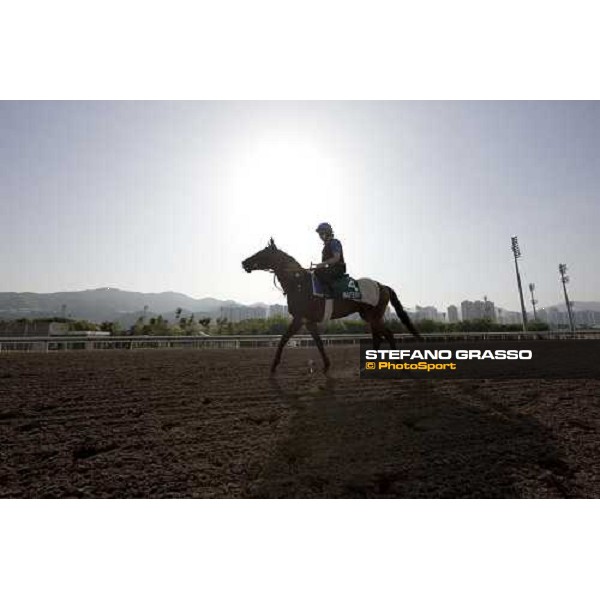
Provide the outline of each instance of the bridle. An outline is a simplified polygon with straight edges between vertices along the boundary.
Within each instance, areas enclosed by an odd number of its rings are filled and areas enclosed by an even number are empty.
[[[287,295],[285,291],[277,285],[277,277],[274,270],[270,270],[273,274],[273,285],[275,288],[276,289],[283,293],[284,296]]]
[[[302,268],[297,261],[288,255],[281,253],[299,266],[294,267],[281,265],[282,266],[274,266],[261,268],[253,265],[252,270],[268,272],[273,273],[273,286],[285,296],[289,293],[283,288],[283,284],[281,287],[277,284],[277,273],[288,272],[296,273],[298,277],[302,273],[307,273],[308,271]],[[298,291],[302,290],[300,283],[298,286]],[[279,260],[280,263],[285,263],[285,260]]]
[[[260,270],[266,272],[273,273],[273,286],[285,296],[289,295],[282,287],[278,286],[277,282],[278,280],[276,272],[274,268],[268,267],[269,268],[255,269],[253,270]],[[281,271],[286,271],[300,273],[304,270],[306,273],[306,269],[300,268],[294,268],[284,267],[277,270]]]

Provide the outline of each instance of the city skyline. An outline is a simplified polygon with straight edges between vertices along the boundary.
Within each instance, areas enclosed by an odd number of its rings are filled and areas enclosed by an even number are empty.
[[[411,306],[427,301],[445,307],[466,298],[492,297],[509,310],[520,310],[509,240],[518,234],[523,254],[519,264],[524,286],[534,282],[540,305],[559,304],[563,298],[557,264],[567,263],[571,277],[570,294],[581,302],[600,298],[600,242],[595,230],[600,218],[600,102],[224,102],[0,102],[0,242],[2,291],[49,292],[107,286],[151,292],[179,290],[194,297],[217,296],[243,303],[283,301],[267,273],[244,274],[239,263],[258,250],[273,236],[278,246],[305,265],[320,259],[321,245],[314,230],[318,222],[329,220],[342,241],[350,275],[371,277],[396,288],[402,303]]]
[[[111,288],[100,288],[92,290],[75,291],[52,294],[20,294],[0,292],[0,319],[60,317],[83,318],[94,320],[117,320],[137,314],[150,315],[175,314],[179,311],[187,315],[204,315],[211,314],[232,319],[263,318],[273,313],[287,315],[287,305],[282,303],[269,304],[262,302],[243,304],[212,297],[196,298],[174,292],[153,293],[147,294]],[[431,305],[403,305],[413,318],[420,320],[439,320],[451,323],[463,320],[491,319],[500,322],[521,323],[522,313],[498,305],[490,298],[465,300],[453,305],[439,307]],[[600,301],[584,302],[577,300],[571,302],[574,311],[593,324],[600,322]],[[537,320],[562,322],[567,312],[565,303],[537,307]],[[395,318],[395,312],[388,306],[387,310],[389,318]],[[532,308],[527,307],[527,315],[533,320]]]

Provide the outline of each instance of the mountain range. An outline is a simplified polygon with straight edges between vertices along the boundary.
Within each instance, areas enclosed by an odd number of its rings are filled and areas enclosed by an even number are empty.
[[[183,317],[193,313],[197,317],[218,317],[222,307],[242,307],[246,306],[230,300],[221,300],[210,297],[198,299],[176,292],[146,293],[127,291],[109,287],[85,290],[50,293],[30,293],[0,292],[0,319],[56,317],[64,316],[76,319],[84,319],[95,322],[110,321],[119,321],[124,327],[128,327],[144,314],[150,317],[160,315],[168,319],[173,318],[177,309],[181,307]],[[268,306],[261,303],[255,303],[251,307]]]
[[[573,312],[592,311],[600,311],[600,301],[573,301]],[[556,309],[560,312],[567,312],[566,305],[563,303],[552,305],[553,306],[543,307],[547,310],[552,309]]]
[[[249,305],[240,304],[232,300],[222,300],[211,297],[196,299],[181,293],[170,291],[158,293],[146,293],[121,290],[117,288],[107,287],[87,290],[50,293],[32,293],[0,292],[0,320],[9,320],[19,318],[34,318],[67,316],[76,319],[86,319],[94,322],[111,321],[118,321],[125,327],[130,327],[144,312],[148,317],[160,315],[168,319],[173,319],[176,309],[181,308],[183,317],[193,313],[198,318],[208,317],[215,318],[220,316],[222,307],[268,307],[263,303],[256,303]],[[600,301],[574,301],[574,308],[576,312],[585,310],[600,311]],[[562,312],[566,311],[564,304],[558,304],[546,309],[555,308]]]

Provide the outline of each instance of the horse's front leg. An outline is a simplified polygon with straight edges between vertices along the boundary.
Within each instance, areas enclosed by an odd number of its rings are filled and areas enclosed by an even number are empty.
[[[274,373],[281,359],[282,352],[284,347],[291,337],[298,332],[302,325],[302,318],[294,318],[281,338],[278,345],[277,351],[271,366],[271,373]]]
[[[307,329],[311,334],[320,353],[323,360],[324,366],[324,372],[327,372],[330,366],[330,361],[328,357],[325,352],[324,345],[321,338],[318,330],[318,326],[316,322],[310,322],[306,324]]]

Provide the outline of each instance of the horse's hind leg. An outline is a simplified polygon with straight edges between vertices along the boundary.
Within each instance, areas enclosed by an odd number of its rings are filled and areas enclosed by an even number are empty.
[[[377,326],[380,332],[380,334],[384,336],[390,347],[390,349],[396,349],[396,345],[393,333],[385,323],[385,313],[389,300],[389,293],[385,287],[385,289],[375,310]]]
[[[371,330],[373,346],[374,350],[379,350],[381,343],[382,332],[380,330],[377,326],[376,319],[372,308],[369,309],[364,307],[358,310],[360,317],[367,322]]]
[[[383,338],[383,332],[380,326],[375,322],[371,321],[370,324],[374,349],[379,350],[381,345],[381,341]]]
[[[374,321],[370,323],[372,332],[374,348],[377,350],[379,349],[381,341],[384,338],[389,343],[390,349],[396,349],[396,345],[394,337],[392,332],[385,324],[382,320]]]
[[[372,333],[373,347],[375,350],[379,350],[381,345],[381,335],[373,329],[372,328]]]
[[[382,324],[382,328],[383,334],[388,342],[390,346],[390,349],[396,349],[396,345],[393,333],[389,328]]]

